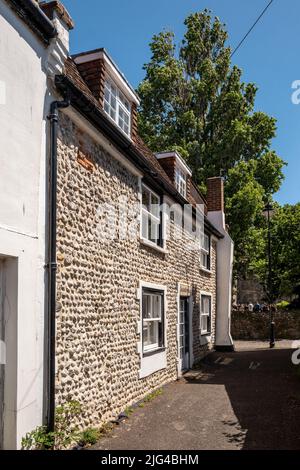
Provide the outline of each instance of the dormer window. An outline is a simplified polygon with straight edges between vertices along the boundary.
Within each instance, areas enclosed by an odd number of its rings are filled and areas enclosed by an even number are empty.
[[[130,136],[130,120],[131,108],[130,103],[126,99],[123,94],[115,85],[111,79],[106,79],[105,83],[104,100],[104,109],[107,114],[113,119],[118,126],[126,135]]]
[[[167,152],[156,153],[156,157],[167,174],[172,181],[178,191],[184,199],[187,199],[190,190],[191,182],[192,172],[185,161],[176,150]]]
[[[176,168],[175,171],[175,183],[177,191],[185,198],[186,198],[186,196],[187,190],[186,192],[187,186],[187,182],[186,175],[180,168]]]
[[[130,140],[135,140],[137,129],[137,109],[140,103],[140,99],[124,75],[118,68],[105,49],[101,48],[96,50],[86,52],[73,56],[74,61],[81,75],[95,98],[101,105],[106,115]]]

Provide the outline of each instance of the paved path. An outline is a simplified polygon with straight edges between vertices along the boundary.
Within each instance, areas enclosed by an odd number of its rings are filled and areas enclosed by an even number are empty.
[[[165,387],[162,395],[156,398],[143,408],[139,408],[125,421],[113,431],[112,435],[101,440],[93,449],[112,450],[119,449],[138,450],[181,450],[226,449],[230,450],[247,449],[300,449],[300,376],[297,376],[291,362],[291,342],[282,341],[277,343],[277,349],[269,350],[267,343],[253,342],[236,342],[237,351],[233,353],[213,353],[206,358],[200,370],[190,372],[181,380]]]

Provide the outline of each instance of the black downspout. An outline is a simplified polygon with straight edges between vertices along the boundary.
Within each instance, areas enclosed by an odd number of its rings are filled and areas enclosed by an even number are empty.
[[[49,209],[49,246],[48,279],[48,362],[48,389],[47,412],[47,427],[50,432],[54,431],[55,423],[55,381],[56,373],[55,369],[56,349],[56,283],[57,261],[56,257],[57,229],[57,146],[58,124],[59,117],[58,113],[59,109],[70,107],[70,98],[63,101],[55,101],[51,103],[49,119],[50,123],[50,154]]]

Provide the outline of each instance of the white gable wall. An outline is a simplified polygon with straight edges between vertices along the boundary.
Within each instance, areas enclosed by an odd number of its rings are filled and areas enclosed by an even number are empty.
[[[4,403],[4,434],[1,445],[7,449],[19,448],[22,437],[43,422],[44,370],[44,334],[46,274],[45,238],[46,230],[46,142],[47,116],[51,102],[55,99],[48,90],[47,69],[53,70],[53,46],[46,48],[43,44],[22,20],[12,11],[4,0],[0,0],[0,203],[0,257],[3,261],[3,275],[7,282],[1,305],[16,305],[11,309],[3,307],[0,311],[6,323],[7,363],[4,369],[5,382]],[[11,276],[11,264],[15,269],[15,275]]]

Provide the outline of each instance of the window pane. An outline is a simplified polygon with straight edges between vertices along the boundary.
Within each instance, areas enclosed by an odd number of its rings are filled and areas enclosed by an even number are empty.
[[[202,252],[201,255],[201,263],[203,267],[207,268],[207,258],[208,260],[207,254]]]
[[[150,211],[155,217],[159,217],[159,198],[155,195],[152,192],[151,197],[151,204]]]
[[[148,239],[148,214],[143,211],[142,218],[142,237],[146,239]]]
[[[114,97],[116,97],[117,93],[116,87],[115,86],[111,84],[111,92]]]
[[[178,191],[183,197],[186,197],[186,175],[180,170],[182,169],[177,168],[175,174],[175,184]]]
[[[202,313],[209,315],[210,313],[210,297],[206,296],[202,296]]]
[[[142,191],[142,206],[143,210],[142,225],[142,237],[158,245],[160,240],[160,210],[159,197],[143,186]],[[147,211],[148,213],[148,219],[147,216]]]
[[[130,134],[130,103],[126,100],[124,96],[110,80],[105,81],[104,96],[104,109],[123,131],[128,135]]]
[[[211,318],[209,315],[207,318],[207,331],[210,332],[211,332]]]
[[[143,318],[151,318],[151,310],[152,300],[150,295],[144,294],[143,295],[143,302],[142,306]]]
[[[201,330],[204,332],[208,331],[207,330],[207,321],[208,317],[203,315],[202,314],[201,321]]]
[[[153,310],[152,312],[153,318],[157,318],[161,319],[161,296],[159,295],[154,295],[153,298]]]
[[[208,237],[205,233],[204,238],[204,249],[209,252],[210,248],[210,242],[209,235]]]
[[[104,105],[104,109],[109,115],[109,111],[110,109],[109,105],[105,100]]]
[[[145,188],[143,188],[142,193],[142,203],[149,212],[150,206],[150,195],[149,191]]]
[[[148,322],[150,323],[146,323],[143,329],[143,340],[144,348],[149,349],[150,349],[151,346],[156,347],[158,346],[158,322]]]
[[[110,93],[108,89],[109,88],[105,88],[105,92],[104,97],[107,102],[109,102],[110,98]]]
[[[116,109],[116,99],[112,96],[111,95],[111,99],[110,102],[111,106],[115,111]]]
[[[149,219],[149,240],[155,243],[157,243],[159,240],[159,223],[150,218]]]
[[[143,289],[142,298],[142,310],[143,332],[143,345],[144,351],[155,349],[164,345],[164,324],[162,315],[163,301],[163,293],[157,293],[151,290]]]

